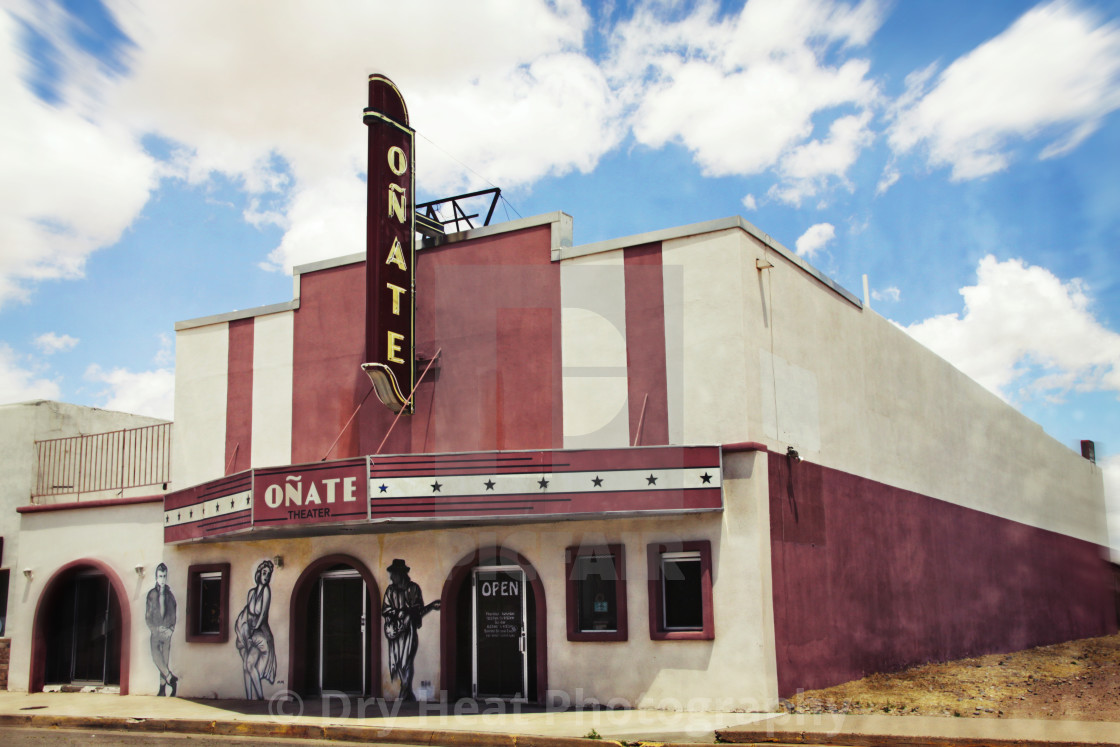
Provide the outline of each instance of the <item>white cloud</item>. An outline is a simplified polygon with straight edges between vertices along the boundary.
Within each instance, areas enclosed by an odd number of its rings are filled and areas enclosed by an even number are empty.
[[[172,419],[174,406],[174,372],[169,369],[157,369],[148,371],[134,372],[121,368],[106,370],[93,363],[86,371],[85,378],[90,381],[107,385],[100,393],[101,401],[99,406],[106,409],[167,419]]]
[[[60,32],[68,20],[53,3],[27,3],[14,12],[63,50],[63,102],[53,109],[32,96],[20,80],[11,15],[2,20],[9,40],[0,70],[0,92],[13,115],[0,122],[0,135],[21,146],[0,153],[0,170],[21,177],[3,182],[10,198],[0,212],[0,231],[17,250],[0,258],[0,299],[20,295],[24,278],[77,277],[89,252],[114,243],[140,212],[160,178],[200,184],[220,173],[240,185],[249,201],[243,217],[250,225],[277,225],[285,234],[262,266],[272,269],[363,250],[365,129],[360,125],[367,72],[386,72],[405,92],[417,137],[416,168],[420,188],[436,197],[493,182],[507,189],[573,171],[589,172],[632,128],[639,142],[657,147],[673,139],[687,144],[706,174],[755,174],[784,162],[787,201],[816,193],[843,174],[868,141],[866,110],[878,97],[866,60],[853,56],[882,23],[883,6],[876,0],[851,5],[833,0],[750,0],[738,15],[722,21],[709,1],[674,22],[657,3],[642,6],[611,31],[606,61],[598,66],[583,49],[591,18],[578,0],[479,0],[466,11],[437,0],[389,4],[344,0],[321,5],[195,0],[191,4],[111,0],[108,5],[134,46],[129,49],[127,76],[111,77]],[[139,148],[140,137],[154,134],[171,144],[173,157],[157,163]],[[413,27],[423,17],[423,34],[393,32]],[[748,101],[750,106],[711,106],[726,101]],[[78,159],[84,164],[76,173],[62,172]],[[814,125],[826,131],[814,140]]]
[[[758,174],[776,165],[785,155],[792,159],[789,168],[795,172],[809,169],[805,159],[794,152],[799,145],[828,151],[829,163],[803,177],[812,180],[832,174],[840,177],[853,159],[846,151],[867,141],[848,132],[849,122],[830,132],[830,143],[807,144],[813,133],[814,119],[828,120],[827,111],[843,107],[863,109],[873,104],[878,95],[875,84],[868,78],[869,62],[851,57],[851,48],[865,43],[882,22],[881,4],[867,1],[854,7],[828,0],[750,0],[737,16],[720,18],[715,3],[704,2],[682,20],[666,21],[656,6],[639,8],[631,19],[618,27],[608,66],[624,100],[635,107],[632,123],[635,139],[654,148],[681,141],[707,176]],[[838,50],[836,65],[823,60],[829,50]]]
[[[158,338],[160,343],[160,347],[153,360],[156,365],[161,367],[174,365],[175,360],[174,343],[174,339],[172,335],[165,333],[159,333]]]
[[[291,195],[283,225],[286,230],[279,246],[270,253],[267,263],[262,263],[262,268],[285,271],[293,266],[325,258],[365,252],[366,189],[358,179],[337,178],[302,184]]]
[[[898,169],[892,166],[885,169],[876,187],[876,195],[881,195],[886,193],[900,178],[900,173]]]
[[[116,242],[144,205],[155,182],[155,162],[145,154],[132,133],[92,112],[80,89],[67,91],[71,104],[52,107],[34,96],[23,81],[28,63],[19,54],[19,25],[10,12],[0,13],[0,100],[4,101],[4,114],[0,121],[0,227],[0,303],[27,299],[30,284],[46,279],[81,277],[89,253]],[[84,86],[98,87],[106,82],[98,78],[98,66],[82,54],[70,50],[59,57],[60,64],[76,72]]]
[[[1091,301],[1081,280],[1063,282],[1047,270],[1015,259],[1000,262],[990,255],[979,261],[976,285],[963,288],[964,313],[937,316],[904,328],[914,337],[1003,399],[1039,396],[1057,400],[1069,391],[1120,391],[1120,336],[1097,321],[1091,310]]]
[[[796,253],[800,256],[811,259],[829,242],[835,238],[835,227],[829,223],[820,223],[809,227],[796,241],[795,246]]]
[[[609,87],[602,71],[583,53],[565,52],[543,55],[528,64],[510,68],[478,82],[440,91],[436,96],[419,96],[414,108],[418,121],[423,116],[429,122],[418,145],[420,177],[428,189],[444,193],[470,186],[480,186],[479,179],[425,143],[428,138],[469,165],[483,177],[506,188],[529,184],[547,175],[562,175],[571,171],[591,172],[605,153],[618,144],[624,134],[620,106]],[[430,159],[430,170],[422,165]]]
[[[743,206],[749,211],[757,211],[757,202],[755,196],[752,194],[747,194],[742,200]]]
[[[899,101],[889,139],[896,152],[906,152],[919,145],[927,146],[930,164],[951,167],[955,181],[979,177],[1004,169],[1012,159],[1011,148],[1020,141],[1049,138],[1039,157],[1052,157],[1070,151],[1099,127],[1105,115],[1120,107],[1120,25],[1101,22],[1095,14],[1065,2],[1052,2],[1029,10],[1004,32],[957,60],[934,79],[934,67],[908,77],[908,93]]]
[[[53,332],[48,332],[37,337],[34,341],[35,346],[44,354],[50,354],[67,351],[75,347],[79,341],[77,338],[65,334],[59,335]]]
[[[339,0],[326,5],[198,0],[189,4],[119,1],[113,4],[125,30],[139,45],[131,63],[132,74],[106,98],[109,106],[134,132],[155,132],[181,145],[174,172],[195,183],[216,171],[240,180],[250,197],[247,221],[277,224],[287,232],[266,265],[286,268],[296,263],[363,250],[366,137],[361,122],[368,72],[386,72],[405,92],[412,126],[417,129],[416,172],[420,188],[439,195],[478,185],[483,181],[457,161],[504,188],[528,184],[546,175],[589,170],[621,139],[624,129],[604,74],[579,50],[590,19],[579,2],[481,0],[467,10],[434,0],[387,4]],[[270,207],[264,210],[254,198],[264,194]],[[418,19],[423,19],[423,33],[411,33]]]
[[[57,382],[42,377],[33,362],[18,354],[6,343],[0,342],[0,403],[8,403],[39,399],[59,399],[60,389]]]
[[[899,288],[893,286],[880,290],[873,289],[871,292],[872,299],[879,301],[887,301],[896,302],[900,300],[901,292]]]
[[[826,140],[813,140],[797,147],[782,157],[778,170],[783,180],[782,185],[775,185],[769,192],[779,200],[798,207],[804,198],[817,196],[834,178],[850,190],[854,188],[846,178],[847,171],[855,162],[861,152],[873,142],[874,136],[869,127],[871,115],[868,110],[860,114],[841,117],[832,122]]]

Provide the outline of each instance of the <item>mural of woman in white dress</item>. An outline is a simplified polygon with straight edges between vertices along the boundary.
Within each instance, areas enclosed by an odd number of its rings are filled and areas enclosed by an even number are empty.
[[[270,581],[274,566],[272,562],[266,559],[259,564],[255,573],[255,585],[248,593],[245,606],[238,615],[235,624],[237,649],[242,659],[246,699],[264,699],[263,682],[274,683],[277,669],[274,639],[268,623],[268,617],[271,599]]]

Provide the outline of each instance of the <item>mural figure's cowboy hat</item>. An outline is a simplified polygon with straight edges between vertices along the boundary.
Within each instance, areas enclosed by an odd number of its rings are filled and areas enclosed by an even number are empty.
[[[392,564],[386,569],[391,574],[399,574],[403,575],[410,573],[410,567],[406,565],[405,560],[398,558],[393,560]]]

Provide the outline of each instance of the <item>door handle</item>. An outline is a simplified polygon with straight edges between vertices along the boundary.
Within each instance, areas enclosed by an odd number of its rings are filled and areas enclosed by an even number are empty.
[[[526,650],[526,636],[523,634],[521,634],[518,639],[519,653],[524,654]]]

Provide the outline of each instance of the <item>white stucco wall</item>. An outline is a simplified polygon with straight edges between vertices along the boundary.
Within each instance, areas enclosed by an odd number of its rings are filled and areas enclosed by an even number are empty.
[[[159,677],[150,653],[150,634],[144,619],[146,594],[154,584],[154,569],[164,555],[162,529],[162,502],[110,507],[70,509],[21,514],[20,572],[12,574],[8,616],[13,626],[11,665],[9,675],[9,690],[27,691],[30,673],[31,635],[36,607],[52,576],[63,566],[74,561],[93,559],[110,566],[127,591],[131,622],[131,639],[121,644],[130,646],[130,691],[137,694],[155,694]],[[21,571],[26,568],[33,573],[29,581]],[[180,610],[186,600],[179,598]],[[142,576],[134,569],[142,566]]]
[[[745,440],[745,426],[750,399],[747,347],[743,339],[743,300],[751,290],[747,283],[754,280],[744,274],[740,231],[732,230],[705,235],[701,238],[670,241],[662,245],[662,257],[665,273],[664,289],[667,339],[679,338],[682,351],[667,350],[667,375],[669,398],[669,432],[672,443],[728,443]]]
[[[293,390],[294,311],[258,316],[254,320],[251,465],[255,467],[287,464],[291,462]]]
[[[182,488],[222,476],[225,471],[225,438],[227,401],[229,336],[227,322],[178,330],[176,336],[175,419],[172,459],[172,475],[176,486]],[[290,419],[286,430],[290,431]]]
[[[877,314],[853,304],[745,231],[733,229],[668,241],[663,248],[664,263],[682,268],[685,301],[681,316],[684,344],[682,443],[759,441],[780,452],[793,445],[806,460],[1034,526],[1105,545],[1102,470],[1050,437],[1038,426]],[[772,269],[757,270],[756,259],[774,264]]]
[[[565,261],[560,265],[563,375],[564,448],[615,448],[629,446],[629,438],[625,298],[625,281],[622,250]]]
[[[0,537],[4,538],[3,556],[0,567],[10,569],[9,613],[3,637],[19,636],[22,632],[18,618],[13,613],[17,602],[16,589],[23,582],[22,569],[27,567],[21,555],[20,516],[16,511],[16,507],[30,504],[37,468],[36,441],[108,432],[167,422],[160,419],[45,400],[0,405]],[[79,498],[83,500],[121,497],[118,490],[107,493],[77,495],[63,494],[39,499],[43,503],[71,502]],[[126,491],[129,495],[137,493],[152,494],[162,492],[162,484]]]

